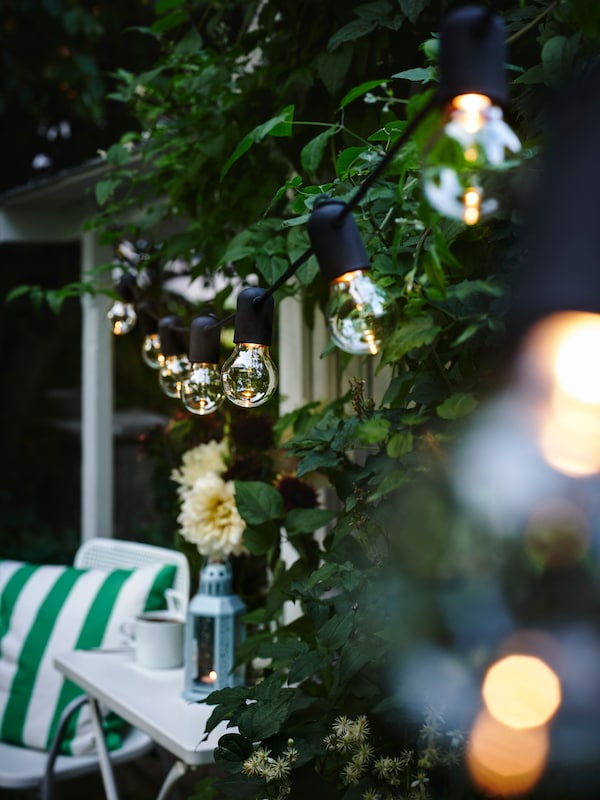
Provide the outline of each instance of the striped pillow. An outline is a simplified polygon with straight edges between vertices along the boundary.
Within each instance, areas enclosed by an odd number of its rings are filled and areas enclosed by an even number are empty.
[[[0,559],[0,740],[45,751],[50,746],[62,711],[73,698],[82,694],[82,690],[62,677],[52,664],[55,654],[71,649],[110,648],[123,645],[119,628],[122,621],[143,611],[163,608],[165,604],[164,592],[173,582],[176,567],[157,564],[130,570],[79,569],[70,566],[38,565]],[[82,754],[94,749],[93,735],[87,704],[74,719],[62,749],[64,754]],[[122,722],[114,718],[107,719],[108,747],[117,748],[121,743]]]

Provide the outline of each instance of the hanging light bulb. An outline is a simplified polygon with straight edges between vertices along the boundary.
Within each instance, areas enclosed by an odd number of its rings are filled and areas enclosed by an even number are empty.
[[[237,300],[234,339],[236,346],[233,352],[223,365],[221,375],[225,394],[232,403],[243,408],[254,408],[262,405],[270,399],[276,391],[278,380],[277,369],[269,354],[269,347],[271,343],[274,302],[272,296],[264,297],[266,291],[257,287],[250,287],[241,291]]]
[[[191,363],[188,376],[181,384],[181,399],[186,409],[195,414],[203,416],[215,412],[222,403],[225,396],[222,383],[219,365],[220,355],[220,330],[217,318],[212,315],[198,317],[192,320],[190,332],[189,358]]]
[[[159,370],[159,383],[163,392],[168,396],[174,398],[180,398],[181,385],[183,381],[189,374],[190,364],[187,355],[187,348],[184,338],[181,320],[176,316],[169,316],[160,318],[158,330],[164,362]]]
[[[369,260],[353,217],[348,213],[344,213],[345,203],[325,195],[316,199],[314,209],[308,221],[308,234],[323,276],[330,285],[330,293],[326,311],[326,318],[333,341],[343,351],[356,355],[378,353],[383,339],[393,326],[395,318],[394,307],[387,293],[368,276]]]
[[[137,321],[137,314],[134,306],[135,292],[137,285],[135,273],[130,272],[126,272],[119,279],[116,285],[115,290],[118,295],[113,304],[107,313],[107,319],[112,331],[116,335],[124,335],[130,332],[134,328]]]
[[[151,369],[159,369],[164,363],[164,357],[161,350],[160,339],[158,332],[158,317],[149,301],[139,304],[138,312],[140,323],[145,335],[142,343],[141,352],[144,361]]]
[[[502,20],[488,8],[476,6],[462,6],[448,13],[443,20],[440,33],[440,79],[439,100],[444,110],[443,123],[425,148],[422,175],[424,193],[432,207],[444,215],[471,225],[498,209],[497,188],[500,173],[508,153],[518,153],[521,145],[516,135],[503,119],[502,105],[507,101],[505,70],[505,40]]]

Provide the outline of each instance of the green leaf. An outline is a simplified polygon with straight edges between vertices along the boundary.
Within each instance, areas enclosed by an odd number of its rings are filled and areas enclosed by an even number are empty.
[[[345,643],[353,631],[354,623],[354,616],[346,613],[344,614],[337,614],[326,622],[320,629],[318,633],[318,638],[319,642],[330,649],[335,650],[341,648]]]
[[[356,437],[357,441],[363,444],[375,444],[384,440],[389,435],[390,424],[389,420],[378,418],[373,418],[359,424],[356,429]]]
[[[282,497],[274,487],[261,481],[235,481],[235,500],[240,515],[249,526],[257,526],[269,521],[282,518],[284,514],[284,509]]]
[[[468,415],[477,407],[478,402],[472,393],[455,393],[437,407],[437,413],[441,418],[450,420],[460,418]]]
[[[307,533],[311,533],[325,526],[337,516],[336,512],[331,510],[318,508],[308,509],[297,508],[291,510],[287,513],[284,521],[284,525],[288,535],[292,537],[298,534]]]
[[[106,154],[106,162],[115,166],[122,166],[128,162],[130,158],[130,150],[121,144],[117,143],[109,147]]]
[[[250,133],[246,135],[238,145],[221,170],[220,176],[222,180],[233,164],[247,152],[253,144],[260,143],[267,135],[276,136],[291,136],[294,111],[294,105],[287,105],[279,114],[254,128]]]
[[[382,359],[386,363],[398,361],[413,349],[432,343],[440,331],[440,327],[434,323],[430,315],[425,314],[415,318],[401,321],[385,346]]]
[[[305,145],[302,149],[300,155],[301,163],[304,169],[310,174],[314,174],[319,166],[328,143],[329,139],[336,133],[336,127],[332,127],[320,133]]]
[[[220,737],[218,745],[215,751],[215,759],[222,762],[241,762],[245,760],[252,754],[253,750],[252,742],[242,735],[233,733],[227,733]]]
[[[404,70],[393,74],[391,78],[397,78],[411,81],[412,82],[419,82],[423,84],[428,84],[436,79],[436,70],[432,67],[421,67]]]
[[[266,555],[276,545],[280,535],[280,530],[279,525],[276,521],[261,524],[258,528],[248,525],[244,531],[243,537],[244,545],[252,555]]]
[[[121,179],[105,179],[96,183],[95,188],[95,194],[96,200],[100,206],[103,206],[112,195],[117,187],[121,184]]]
[[[381,80],[371,80],[363,83],[351,89],[342,99],[340,103],[340,108],[344,108],[356,99],[364,95],[368,92],[377,87],[386,85],[386,81],[379,79]]]
[[[262,740],[274,735],[280,730],[288,715],[290,699],[286,697],[281,697],[277,701],[263,701],[251,704],[241,712],[238,718],[238,725],[240,732],[252,741]]]
[[[429,4],[429,0],[400,0],[400,7],[411,23],[416,23],[421,14]]]
[[[407,431],[394,433],[387,444],[386,451],[388,457],[395,459],[403,456],[412,451],[413,447],[413,434]]]

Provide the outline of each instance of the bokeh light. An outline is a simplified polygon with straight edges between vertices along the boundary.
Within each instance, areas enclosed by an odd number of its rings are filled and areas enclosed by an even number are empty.
[[[535,728],[517,729],[506,727],[484,709],[477,716],[471,730],[466,752],[466,763],[470,776],[479,789],[490,795],[504,797],[521,795],[532,789],[543,774],[547,761],[549,749],[549,737],[546,725]]]
[[[482,694],[488,710],[495,719],[512,729],[523,729],[536,727],[546,724],[556,712],[561,702],[561,692],[560,681],[552,669],[541,659],[534,656],[519,654],[512,654],[501,659],[490,667],[485,677],[482,688]]]
[[[569,476],[582,477],[600,472],[600,372],[592,368],[600,348],[600,315],[586,312],[563,311],[546,317],[534,326],[524,341],[518,369],[521,383],[532,401],[537,419],[537,441],[544,458],[555,469]]]

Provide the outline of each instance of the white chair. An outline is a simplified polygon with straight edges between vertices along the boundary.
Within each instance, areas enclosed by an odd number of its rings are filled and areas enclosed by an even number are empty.
[[[48,753],[41,751],[0,742],[0,788],[15,790],[39,790],[41,800],[51,800],[55,783],[99,771],[100,767],[97,756],[93,754],[77,756],[58,755],[62,734],[71,715],[86,701],[87,697],[77,697],[63,712],[54,743]],[[97,538],[84,542],[75,553],[74,566],[105,569],[124,568],[129,569],[160,563],[177,566],[173,590],[167,590],[167,601],[182,613],[186,611],[190,589],[189,563],[183,553],[173,550],[152,545],[108,538]],[[151,751],[154,745],[151,739],[140,731],[133,729],[126,736],[121,747],[110,753],[111,764],[116,765],[139,758]]]

